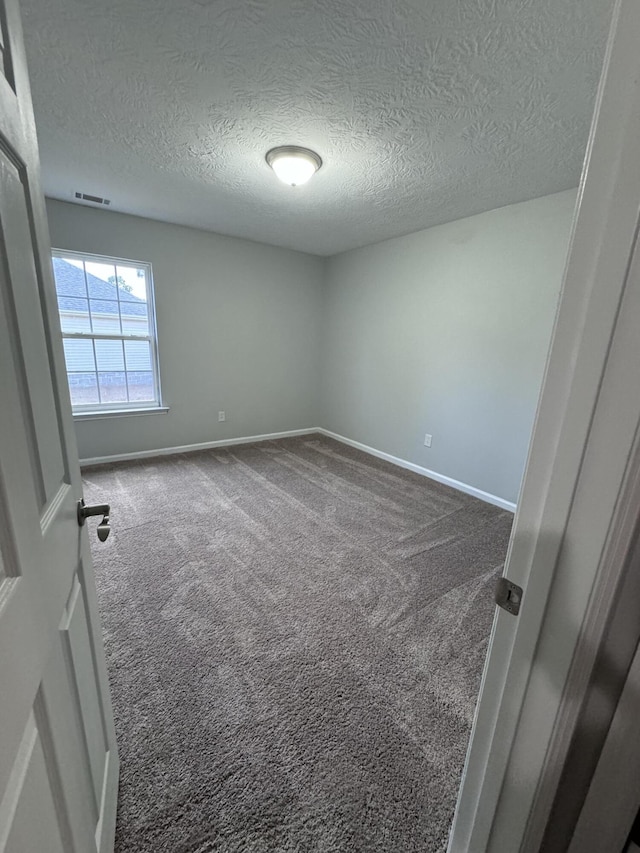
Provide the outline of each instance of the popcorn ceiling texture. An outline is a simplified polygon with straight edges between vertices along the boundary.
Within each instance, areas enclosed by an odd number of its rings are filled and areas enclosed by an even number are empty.
[[[326,255],[578,185],[611,11],[609,0],[231,0],[25,0],[22,6],[46,194],[68,200],[76,189],[112,199],[113,209]],[[294,142],[318,150],[325,164],[309,185],[293,190],[279,183],[263,159],[268,148]]]

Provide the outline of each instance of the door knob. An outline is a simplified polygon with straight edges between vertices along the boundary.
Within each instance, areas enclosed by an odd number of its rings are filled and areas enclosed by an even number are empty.
[[[103,517],[97,528],[97,534],[100,541],[103,542],[108,538],[110,531],[110,505],[106,504],[86,506],[83,498],[77,502],[77,517],[79,526],[83,526],[87,517],[103,515]]]

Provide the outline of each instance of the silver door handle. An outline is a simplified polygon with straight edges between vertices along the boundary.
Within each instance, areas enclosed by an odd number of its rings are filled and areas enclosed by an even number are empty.
[[[83,498],[77,502],[77,517],[79,526],[83,526],[87,517],[103,515],[103,517],[97,528],[97,534],[100,541],[103,542],[108,538],[110,531],[110,505],[106,504],[86,506]]]

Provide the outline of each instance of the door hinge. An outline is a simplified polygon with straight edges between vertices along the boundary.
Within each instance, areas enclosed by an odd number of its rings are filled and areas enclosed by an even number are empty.
[[[501,577],[496,584],[495,599],[496,604],[513,615],[518,615],[523,595],[523,589],[516,584],[510,581],[505,577]]]

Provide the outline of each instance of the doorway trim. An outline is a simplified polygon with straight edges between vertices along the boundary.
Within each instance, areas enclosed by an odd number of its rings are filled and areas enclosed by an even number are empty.
[[[589,680],[584,678],[580,688],[569,681],[575,654],[597,656],[597,648],[586,649],[595,613],[590,609],[603,579],[603,559],[608,558],[612,525],[617,521],[622,490],[630,474],[629,463],[639,418],[625,406],[626,385],[638,379],[618,356],[612,364],[614,338],[624,321],[621,309],[629,283],[629,267],[636,240],[640,202],[640,172],[637,168],[637,153],[640,149],[640,56],[636,48],[640,30],[640,6],[633,0],[617,0],[595,109],[559,307],[506,566],[504,573],[526,590],[519,619],[499,610],[496,616],[449,845],[449,853],[538,850],[534,841],[542,839],[561,773],[558,758],[568,752]],[[621,579],[625,562],[609,563],[607,584],[600,592],[603,604]],[[598,479],[602,494],[592,501],[587,486]],[[628,345],[635,359],[640,355],[640,335]]]

